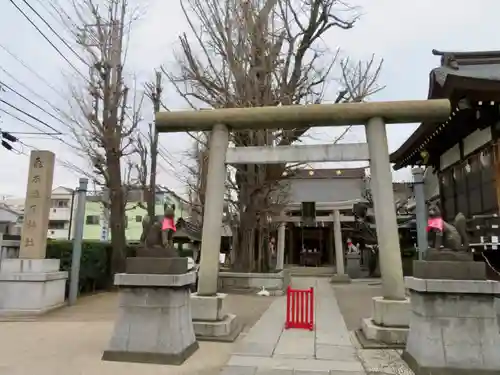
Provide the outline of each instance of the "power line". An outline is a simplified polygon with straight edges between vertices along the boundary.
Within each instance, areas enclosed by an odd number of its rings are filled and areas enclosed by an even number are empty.
[[[23,87],[27,90],[32,94],[43,101],[48,105],[55,111],[58,113],[62,113],[63,111],[51,103],[44,97],[33,90],[28,86],[20,81],[16,78],[10,73],[7,70],[0,66],[0,70],[1,70],[6,74],[14,81],[18,84]]]
[[[55,140],[57,140],[68,146],[73,150],[78,150],[82,149],[78,147],[69,143],[63,139],[59,137],[56,136],[58,135],[62,135],[61,131],[56,133],[57,134],[52,133],[49,133],[45,131],[41,128],[35,125],[30,123],[19,117],[0,107],[0,111],[3,112],[19,121],[20,121],[33,128],[36,130],[40,131],[40,133],[35,133],[42,136],[48,136]],[[18,134],[22,134],[20,131]],[[11,133],[14,134],[16,133]]]
[[[23,119],[2,108],[0,108],[0,111],[3,112],[13,118],[35,129],[40,131],[42,133],[38,133],[40,134],[47,135],[47,133],[41,128],[35,125],[30,123]],[[59,135],[62,133],[58,132],[57,131],[57,135]]]
[[[54,133],[50,133],[39,127],[25,120],[2,108],[0,110],[15,119],[41,132],[38,135],[48,136],[65,144],[73,150],[81,150],[81,148],[71,144],[55,135],[63,135],[57,128]],[[57,89],[35,71],[21,59],[6,47],[0,43],[0,48],[2,49],[43,82],[52,90],[62,98],[67,99]],[[40,98],[58,113],[62,113],[63,111],[52,104],[41,95],[32,90],[32,89],[17,79],[5,69],[0,67],[0,69],[6,73],[12,79],[20,85],[24,87],[34,95]],[[72,128],[67,124],[66,124],[59,119],[57,120],[61,122],[67,127]],[[33,116],[26,113],[28,117],[33,118]],[[34,118],[37,122],[41,122],[36,118]],[[8,105],[13,106],[9,103],[5,103]],[[27,99],[26,100],[31,102],[31,100]],[[39,108],[41,107],[35,104]]]
[[[45,11],[48,14],[59,24],[65,28],[67,28],[67,26],[62,19],[61,10],[58,10],[52,3],[48,4],[52,9],[55,13],[55,15],[47,6],[47,4],[45,4],[44,0],[36,0],[37,2]]]
[[[82,174],[88,177],[90,177],[90,173],[85,171],[81,168],[72,163],[71,162],[62,160],[56,157],[56,163],[57,161],[60,165],[74,173],[76,175],[80,177],[81,177]],[[19,143],[33,150],[39,150],[38,148],[28,144],[20,140],[19,139]],[[24,155],[28,156],[30,155],[23,150],[22,150],[18,152]]]
[[[159,156],[161,157],[163,161],[164,161],[170,166],[175,169],[175,166],[172,161],[169,160],[167,155],[163,152],[162,151],[160,146],[159,146],[157,151]],[[149,140],[147,136],[139,129],[138,130],[139,136],[142,136],[148,143],[149,141]],[[164,167],[161,165],[157,165],[167,173],[170,174],[170,171],[169,171]],[[150,152],[153,152],[155,150],[150,150]]]
[[[13,131],[9,131],[7,132],[11,134],[26,135],[37,135],[46,136],[59,135],[59,133],[54,133],[36,132],[21,132]],[[22,121],[24,120],[18,119]]]
[[[64,9],[64,7],[57,1],[59,0],[52,0],[52,2],[50,2],[50,6],[61,16],[61,19],[63,14],[66,17],[70,23],[73,23],[73,26],[77,26],[76,25],[72,19]],[[43,1],[41,0],[40,0],[38,1]],[[53,4],[54,2],[55,4],[55,5]],[[58,8],[55,7],[57,6]]]
[[[28,21],[39,33],[57,52],[76,72],[86,80],[85,76],[74,66],[71,62],[55,45],[40,29],[31,19],[13,0],[9,0],[15,7]]]
[[[10,86],[0,80],[0,85],[2,85],[19,96],[51,117],[56,120],[63,124],[64,126],[68,127],[69,125],[59,118],[55,116],[42,107],[14,89]],[[53,128],[51,128],[55,131],[58,131]]]
[[[27,112],[8,102],[2,99],[0,99],[0,103],[1,102],[18,111],[19,112],[23,113],[25,116],[29,117],[34,120],[40,123],[49,128],[55,132],[59,132],[57,133],[62,134],[61,132],[44,121],[39,119]]]
[[[31,10],[33,12],[39,17],[42,21],[56,36],[64,45],[74,53],[76,57],[86,65],[88,66],[87,62],[74,50],[72,46],[70,46],[66,40],[60,36],[60,34],[56,32],[53,28],[45,19],[45,18],[40,15],[37,10],[32,7],[28,2],[27,0],[22,0]],[[11,0],[12,3],[13,0]]]
[[[56,130],[56,134],[50,133],[47,132],[43,129],[35,125],[28,122],[21,118],[2,108],[0,108],[0,111],[3,112],[19,121],[20,121],[33,128],[41,132],[37,134],[39,134],[45,136],[49,136],[54,139],[59,141],[68,146],[73,150],[81,150],[81,148],[77,146],[71,144],[61,138],[56,136],[57,135],[62,135],[62,133]],[[0,98],[0,102],[3,102],[11,106],[13,106],[12,105],[8,103],[1,99]],[[27,113],[23,111],[21,112],[33,118],[35,118],[34,117]],[[40,121],[42,120],[38,120],[36,121]]]
[[[66,99],[61,93],[60,90],[58,90],[53,86],[44,78],[41,76],[24,62],[23,60],[13,53],[6,47],[0,43],[0,48],[2,49],[17,61],[28,70],[55,92],[55,93],[61,97],[61,98]]]

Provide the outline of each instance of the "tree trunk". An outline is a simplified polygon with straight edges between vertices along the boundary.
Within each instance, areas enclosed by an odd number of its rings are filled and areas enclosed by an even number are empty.
[[[123,272],[125,271],[126,246],[127,246],[125,234],[125,205],[126,201],[121,181],[121,176],[120,161],[118,157],[108,154],[109,191],[110,193],[110,219],[112,252],[111,263],[111,270],[112,274]]]
[[[257,234],[258,242],[258,251],[257,264],[256,271],[259,272],[263,272],[265,248],[265,243],[264,228],[262,223],[259,224],[259,229]]]
[[[255,231],[250,224],[246,217],[242,217],[238,230],[236,247],[234,253],[235,254],[234,267],[235,271],[244,272],[252,272],[254,269],[255,258],[254,243]],[[246,212],[243,216],[249,216]]]

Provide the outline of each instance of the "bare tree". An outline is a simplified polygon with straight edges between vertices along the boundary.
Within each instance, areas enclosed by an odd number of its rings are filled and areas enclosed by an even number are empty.
[[[132,178],[132,163],[127,159],[135,150],[131,145],[134,139],[133,135],[140,121],[140,111],[144,96],[136,90],[129,90],[124,79],[124,68],[127,32],[133,18],[126,0],[72,0],[72,12],[61,10],[60,14],[71,29],[83,51],[82,58],[88,63],[89,73],[85,80],[85,86],[72,85],[72,95],[71,102],[73,113],[69,116],[73,127],[73,134],[93,168],[96,182],[109,189],[110,226],[113,252],[112,257],[112,268],[114,272],[123,271],[126,245],[125,230],[125,217],[127,188]],[[69,21],[69,13],[74,14]]]
[[[357,10],[338,0],[187,0],[180,3],[190,26],[191,38],[185,33],[180,36],[181,54],[177,60],[178,71],[164,71],[179,93],[192,108],[222,108],[317,103],[325,101],[325,92],[330,84],[336,82],[345,87],[341,101],[359,101],[381,89],[376,83],[382,65],[373,58],[367,63],[352,63],[348,60],[339,61],[339,52],[330,53],[322,41],[332,29],[351,29],[359,17]],[[274,204],[275,191],[280,189],[286,165],[242,165],[237,167],[234,181],[237,198],[239,226],[235,235],[237,249],[235,267],[244,270],[262,269],[263,264],[254,262],[256,231],[262,241],[269,231],[267,219]],[[231,142],[236,146],[267,146],[290,145],[304,135],[308,128],[288,130],[239,131],[231,133]],[[340,71],[340,78],[333,77],[336,69]]]
[[[183,165],[186,178],[185,184],[186,182],[188,193],[188,199],[190,207],[190,216],[192,221],[201,226],[203,214],[203,209],[205,201],[205,194],[206,174],[208,159],[207,151],[208,134],[204,132],[200,132],[197,134],[192,134],[192,145],[186,154],[188,162]]]

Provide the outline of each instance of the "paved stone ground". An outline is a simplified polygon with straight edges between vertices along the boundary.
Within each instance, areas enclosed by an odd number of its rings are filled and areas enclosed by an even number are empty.
[[[101,361],[101,356],[106,347],[111,336],[117,308],[117,295],[113,293],[104,293],[80,299],[77,305],[59,310],[48,315],[35,322],[0,322],[0,375],[133,375],[216,375],[227,361],[235,344],[204,342],[200,342],[200,349],[181,366],[168,366],[109,362]],[[261,297],[254,295],[230,295],[226,298],[228,310],[238,315],[246,327],[246,332],[254,324],[273,301],[275,297]]]
[[[105,362],[100,360],[102,351],[106,348],[112,332],[117,304],[117,294],[107,293],[81,298],[76,306],[62,309],[46,316],[35,322],[0,323],[0,375],[130,375],[218,375],[224,366],[222,373],[237,374],[262,375],[266,374],[285,375],[366,375],[410,375],[398,352],[393,350],[363,350],[358,348],[349,331],[358,328],[360,319],[371,315],[371,296],[380,295],[380,287],[371,282],[357,281],[347,285],[330,285],[327,278],[293,278],[294,287],[305,288],[316,286],[316,330],[312,332],[297,330],[283,331],[285,308],[285,297],[259,297],[255,295],[228,295],[228,310],[238,315],[245,325],[244,332],[235,344],[201,342],[199,350],[181,366],[167,366]]]
[[[392,375],[408,375],[412,374],[400,357],[400,352],[392,350],[362,350],[345,323],[342,314],[354,313],[355,317],[349,317],[351,329],[357,329],[361,317],[371,315],[371,295],[380,295],[376,286],[371,290],[374,281],[353,283],[349,285],[332,287],[325,278],[293,278],[294,287],[304,289],[314,286],[316,295],[316,326],[313,332],[302,330],[283,330],[283,324],[285,317],[285,297],[277,299],[238,345],[221,373],[227,375],[304,375],[308,374],[321,375],[363,375],[367,374]],[[341,294],[342,302],[337,302],[336,293]],[[344,305],[342,313],[338,305]],[[356,311],[359,307],[366,311]]]
[[[362,319],[370,317],[372,312],[372,297],[383,295],[382,294],[381,284],[379,279],[368,279],[364,280],[353,280],[353,282],[349,284],[332,284],[338,304],[346,325],[349,331],[353,331],[360,328]]]
[[[348,330],[351,332],[361,327],[361,319],[370,317],[372,313],[372,297],[378,296],[382,295],[382,291],[380,279],[365,279],[363,280],[354,280],[349,284],[333,284],[335,295],[342,315]],[[350,336],[357,349],[357,354],[361,361],[365,370],[368,374],[387,375],[412,375],[413,373],[401,358],[401,351],[393,350],[361,349],[354,336]]]
[[[237,347],[221,374],[228,375],[280,374],[285,375],[291,374],[344,375],[358,375],[365,374],[363,367],[356,353],[356,349],[350,339],[350,335],[344,323],[331,286],[326,278],[293,278],[293,287],[304,289],[314,286],[315,290],[316,304],[315,308],[316,326],[314,331],[298,330],[284,330],[283,325],[285,318],[285,297],[278,298]]]

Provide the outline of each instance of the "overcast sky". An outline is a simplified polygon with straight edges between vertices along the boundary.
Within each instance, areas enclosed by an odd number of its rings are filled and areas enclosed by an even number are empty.
[[[348,31],[334,30],[324,39],[332,51],[338,48],[355,58],[368,58],[372,53],[385,60],[380,82],[387,87],[370,100],[393,100],[424,99],[427,95],[429,71],[439,64],[439,58],[431,54],[432,49],[460,51],[494,50],[500,48],[496,41],[500,2],[492,0],[479,0],[474,3],[463,0],[352,0],[363,8],[363,16],[354,29]],[[0,2],[0,81],[12,87],[49,112],[53,112],[47,102],[59,108],[66,108],[68,79],[76,73],[9,1]],[[136,74],[139,81],[153,78],[154,68],[172,61],[173,52],[177,47],[177,35],[187,29],[178,1],[153,0],[147,1],[135,0],[144,12],[132,32],[126,72]],[[34,135],[19,135],[22,141],[37,148],[53,150],[59,162],[55,168],[54,186],[76,187],[78,183],[78,173],[63,167],[60,162],[69,161],[85,169],[86,163],[74,156],[70,147],[56,139]],[[0,168],[3,172],[0,181],[0,199],[4,196],[23,196],[26,188],[28,157],[0,148]],[[7,91],[0,94],[0,98],[32,114],[64,134],[56,137],[71,143],[67,126],[46,114],[12,92]],[[188,137],[183,134],[161,135],[160,143],[171,155],[175,166],[189,145]],[[417,124],[388,125],[389,149],[394,152],[415,129]],[[68,50],[28,8],[21,0],[14,0],[35,22],[56,46],[74,62],[75,66],[85,72]],[[181,193],[185,190],[172,167],[161,161],[162,167],[158,170],[160,182]],[[31,4],[39,11],[61,36],[68,37],[63,28],[47,11],[55,0],[29,0]],[[37,132],[37,130],[0,112],[0,128],[5,131],[20,132]],[[323,142],[334,139],[342,130],[319,128],[311,132],[311,138],[305,142]],[[183,102],[167,89],[164,101],[173,109],[183,107]],[[30,123],[50,132],[49,128],[20,114],[0,101],[0,108],[18,115]],[[345,140],[351,142],[365,141],[363,128],[352,131]],[[407,170],[395,174],[396,180],[408,179],[410,175]],[[336,97],[336,88],[332,87],[329,100]],[[25,62],[26,69],[13,55]],[[23,146],[23,151],[29,153],[29,148]]]

